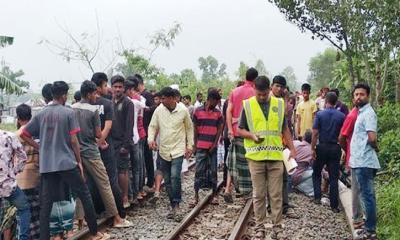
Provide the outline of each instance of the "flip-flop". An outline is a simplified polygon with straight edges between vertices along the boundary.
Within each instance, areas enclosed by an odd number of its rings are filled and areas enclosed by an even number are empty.
[[[94,240],[106,240],[110,239],[111,236],[109,234],[105,233],[100,233],[103,235],[93,238],[91,239]]]
[[[231,194],[229,193],[225,193],[223,196],[225,202],[228,203],[233,203],[233,199]]]
[[[192,201],[188,204],[190,208],[194,208],[196,205],[197,207],[198,201]]]
[[[132,227],[133,225],[133,223],[125,219],[123,219],[123,222],[115,225],[114,224],[113,228],[125,228]]]

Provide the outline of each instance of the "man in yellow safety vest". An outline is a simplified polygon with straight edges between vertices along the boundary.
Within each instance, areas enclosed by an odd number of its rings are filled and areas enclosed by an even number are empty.
[[[283,99],[275,97],[269,94],[270,88],[270,80],[265,76],[258,76],[255,81],[256,96],[243,101],[243,108],[239,125],[238,134],[244,138],[244,145],[246,152],[245,156],[248,162],[253,188],[253,203],[257,227],[255,239],[264,239],[266,231],[264,225],[266,218],[266,202],[267,190],[270,197],[271,209],[271,219],[274,225],[271,236],[273,239],[277,237],[278,233],[282,231],[282,195],[283,173],[284,169],[283,160],[283,144],[282,135],[286,144],[290,150],[290,157],[295,157],[296,153],[289,128],[285,119],[285,105]]]

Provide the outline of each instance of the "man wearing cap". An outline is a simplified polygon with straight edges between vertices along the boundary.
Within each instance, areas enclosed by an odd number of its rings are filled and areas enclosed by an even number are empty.
[[[290,131],[285,120],[285,108],[283,99],[270,95],[270,84],[269,79],[265,76],[260,76],[255,79],[255,96],[243,101],[243,108],[237,132],[239,136],[244,137],[244,147],[246,151],[245,158],[247,159],[252,181],[253,191],[253,203],[256,222],[256,234],[255,239],[264,239],[266,231],[264,224],[266,219],[266,195],[268,193],[271,204],[271,220],[274,225],[271,238],[276,239],[278,233],[282,231],[282,178],[284,169],[283,158],[284,140],[290,151],[290,157],[296,158],[296,151],[294,147]]]
[[[288,208],[290,207],[289,203],[288,190],[288,176],[285,170],[283,173],[283,182],[282,191],[283,197],[282,201],[283,205],[283,214],[293,218],[296,217],[294,212],[292,208]],[[286,86],[287,83],[285,77],[281,76],[282,75],[278,75],[273,78],[273,81],[271,87],[271,91],[274,97],[283,99]],[[287,117],[287,111],[285,111],[285,118],[288,122],[289,121]],[[288,103],[286,101],[285,103],[285,110]]]

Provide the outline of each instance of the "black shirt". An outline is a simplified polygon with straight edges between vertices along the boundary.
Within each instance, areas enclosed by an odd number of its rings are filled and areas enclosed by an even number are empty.
[[[119,147],[122,146],[127,149],[131,149],[131,146],[133,146],[133,138],[134,116],[134,105],[132,101],[128,97],[124,96],[122,99],[117,102],[113,101],[113,108],[114,116],[112,124],[112,129],[111,134],[115,147]]]
[[[143,120],[143,124],[147,135],[148,131],[148,127],[150,123],[152,116],[156,107],[154,105],[154,98],[152,94],[146,90],[144,90],[141,95],[146,99],[146,106],[150,108],[149,109],[145,109],[144,111]]]
[[[101,125],[101,129],[103,130],[105,126],[105,121],[113,120],[113,105],[111,101],[103,97],[101,97],[97,99],[94,105],[97,105],[98,107],[100,117]]]
[[[239,125],[238,127],[245,130],[249,131],[248,122],[247,124],[247,119],[244,108],[243,108],[241,113]],[[269,110],[270,102],[268,101],[269,102],[261,103],[260,106],[261,107],[267,122],[268,120]],[[286,116],[284,116],[284,118],[282,126],[282,133],[287,125]]]

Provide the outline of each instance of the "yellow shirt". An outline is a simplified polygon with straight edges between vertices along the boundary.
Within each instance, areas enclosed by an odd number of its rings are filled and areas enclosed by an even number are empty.
[[[313,116],[317,109],[316,103],[312,100],[311,99],[307,101],[303,101],[298,104],[296,111],[296,115],[300,116],[300,136],[303,136],[307,129],[312,129],[313,121]]]
[[[186,149],[192,149],[194,142],[194,137],[193,126],[188,109],[182,104],[177,104],[175,109],[173,111],[169,111],[162,103],[154,112],[148,130],[148,141],[150,142],[155,140],[156,133],[158,132],[160,140],[159,151],[160,156],[165,160],[170,161],[175,158],[183,156],[185,153]]]

